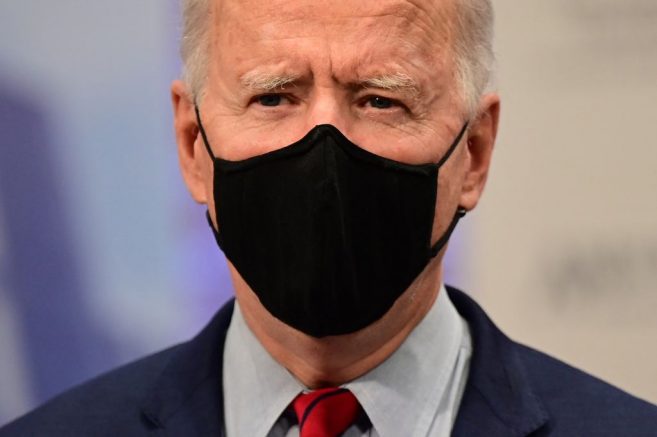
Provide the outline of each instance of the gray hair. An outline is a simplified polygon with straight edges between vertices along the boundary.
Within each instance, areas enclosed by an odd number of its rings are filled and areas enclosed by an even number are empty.
[[[456,64],[456,76],[467,113],[471,116],[475,115],[479,99],[488,86],[494,63],[494,55],[492,46],[493,34],[493,8],[490,0],[457,0],[457,23],[454,53]],[[181,56],[183,64],[183,78],[192,97],[201,100],[207,76],[210,43],[209,26],[210,0],[182,0],[183,24],[183,33],[181,45]]]
[[[180,48],[180,53],[183,65],[182,79],[186,84],[191,97],[196,100],[201,100],[207,76],[209,59],[210,41],[209,33],[210,27],[210,0],[182,0],[182,9],[183,21],[182,38]]]
[[[485,91],[491,80],[495,59],[493,50],[494,22],[493,8],[490,0],[457,0],[457,25],[454,52],[457,80],[460,86],[465,109],[470,117],[475,116],[479,99]]]

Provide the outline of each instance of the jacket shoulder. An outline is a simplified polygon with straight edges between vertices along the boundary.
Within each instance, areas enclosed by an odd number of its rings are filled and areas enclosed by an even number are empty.
[[[191,429],[205,422],[206,428],[219,429],[223,426],[217,411],[222,403],[221,376],[221,364],[223,360],[223,346],[233,310],[233,299],[229,299],[219,310],[205,328],[189,341],[159,352],[123,366],[89,381],[60,395],[33,411],[0,429],[0,437],[35,436],[129,436],[145,435],[164,426],[165,421],[174,429]],[[185,431],[173,435],[200,435],[205,433]]]
[[[33,411],[15,420],[0,430],[0,437],[29,436],[47,435],[51,436],[114,435],[138,435],[146,430],[149,422],[142,417],[140,406],[149,393],[150,389],[169,361],[171,356],[182,346],[178,345],[122,366],[71,389],[57,396]]]
[[[565,432],[575,435],[586,435],[593,429],[604,430],[604,435],[612,435],[643,436],[654,435],[657,424],[657,406],[640,399],[606,382],[552,357],[529,347],[516,343],[516,350],[536,394],[548,412],[550,419],[547,430],[556,435]]]
[[[496,326],[474,300],[459,290],[447,286],[448,294],[461,316],[467,321],[473,341],[473,351],[468,379],[455,425],[454,435],[463,436],[571,436],[657,436],[657,407],[635,397],[599,379],[545,354],[511,340]]]

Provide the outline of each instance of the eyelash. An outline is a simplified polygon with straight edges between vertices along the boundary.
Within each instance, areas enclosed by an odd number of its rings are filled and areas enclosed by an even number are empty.
[[[377,108],[371,105],[369,106],[373,109],[383,112],[393,111],[397,109],[401,109],[407,113],[411,112],[405,104],[396,99],[380,95],[370,94],[358,99],[357,103],[361,107],[365,108],[373,99],[381,99],[390,102],[390,107],[386,108]],[[249,104],[260,103],[260,99],[268,97],[278,97],[282,99],[286,99],[290,104],[296,103],[298,99],[295,99],[292,95],[285,93],[280,93],[273,92],[256,95],[250,100]],[[281,104],[281,103],[274,105],[264,105],[260,104],[261,107],[270,109],[278,108]]]
[[[281,99],[285,99],[289,101],[291,103],[295,103],[295,99],[290,94],[272,92],[270,93],[266,93],[254,96],[250,101],[249,104],[258,103],[262,98],[269,97],[280,97]],[[260,106],[267,107],[276,107],[280,105],[267,106],[269,105],[262,105]]]
[[[388,97],[379,95],[368,95],[360,99],[362,107],[372,103],[372,101],[376,99],[380,99],[389,102],[390,107],[386,108],[377,108],[373,105],[369,105],[373,108],[378,109],[382,111],[387,110],[391,110],[397,108],[405,109],[405,105],[399,101],[393,98]]]

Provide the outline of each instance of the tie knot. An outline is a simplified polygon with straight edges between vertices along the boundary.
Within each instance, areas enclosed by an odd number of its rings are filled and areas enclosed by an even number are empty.
[[[325,388],[298,395],[291,404],[298,418],[300,437],[336,437],[343,433],[356,419],[360,407],[356,398],[349,390],[342,388]]]

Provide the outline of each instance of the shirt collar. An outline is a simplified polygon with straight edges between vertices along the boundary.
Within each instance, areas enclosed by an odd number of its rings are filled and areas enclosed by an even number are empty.
[[[303,385],[282,366],[276,362],[262,346],[245,323],[237,300],[227,335],[224,357],[224,389],[227,436],[265,436],[296,395],[304,389]]]
[[[452,374],[464,335],[464,326],[461,319],[446,293],[445,287],[441,287],[436,301],[430,310],[397,350],[383,363],[366,374],[344,385],[355,394],[379,435],[427,435]],[[237,303],[227,335],[224,358],[224,389],[227,435],[266,435],[295,396],[305,388],[300,382],[266,352],[247,326]],[[390,414],[391,410],[404,414]]]

